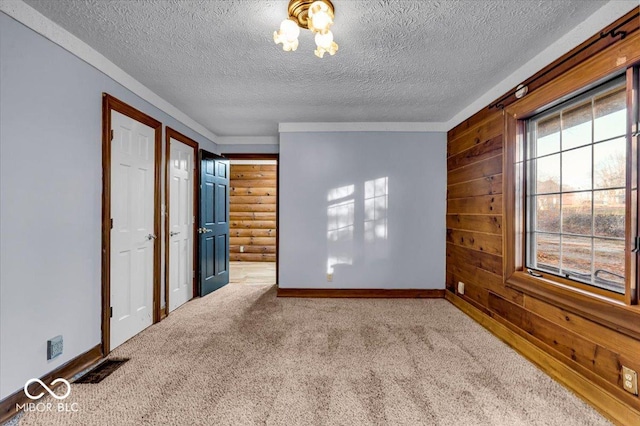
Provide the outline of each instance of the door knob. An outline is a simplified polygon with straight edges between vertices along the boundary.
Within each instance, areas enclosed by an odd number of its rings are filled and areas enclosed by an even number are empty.
[[[149,241],[157,238],[156,235],[152,234],[148,234],[147,239],[148,241],[149,239]]]
[[[180,232],[175,232],[171,231],[170,234],[170,236],[174,236],[180,234]]]

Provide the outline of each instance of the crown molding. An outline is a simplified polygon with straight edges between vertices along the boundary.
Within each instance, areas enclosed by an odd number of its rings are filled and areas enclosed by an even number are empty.
[[[222,145],[279,145],[279,136],[218,136],[215,144]]]
[[[307,132],[445,132],[448,130],[447,123],[433,122],[319,122],[317,123],[279,123],[279,132],[284,133]]]
[[[455,115],[445,125],[445,131],[450,130],[488,105],[539,71],[579,45],[607,26],[633,9],[639,6],[640,2],[636,0],[611,0],[586,19],[550,45],[492,88]]]
[[[215,134],[162,98],[87,44],[21,0],[0,0],[0,11],[11,17],[69,52],[114,80],[135,94],[174,118],[201,135],[215,143],[218,138]]]

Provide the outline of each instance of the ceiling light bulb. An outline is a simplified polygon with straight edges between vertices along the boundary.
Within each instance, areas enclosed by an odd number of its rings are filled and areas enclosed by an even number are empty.
[[[328,31],[330,27],[333,23],[333,14],[327,5],[327,4],[322,1],[316,1],[309,7],[308,16],[309,16],[308,25],[309,29],[314,32],[320,32],[322,33]]]
[[[276,44],[283,43],[283,50],[288,51],[295,51],[298,46],[298,38],[300,31],[300,29],[297,24],[293,21],[289,19],[284,19],[280,26],[280,30],[274,32],[274,41]]]

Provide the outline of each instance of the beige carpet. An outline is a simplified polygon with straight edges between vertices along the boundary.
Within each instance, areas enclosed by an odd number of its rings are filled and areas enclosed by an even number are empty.
[[[23,416],[20,425],[385,425],[603,425],[609,423],[596,412],[444,300],[312,299],[275,298],[275,287],[230,285],[206,297],[189,303],[113,352],[111,356],[132,358],[100,384],[74,384],[67,403],[78,403],[78,413],[30,413]]]

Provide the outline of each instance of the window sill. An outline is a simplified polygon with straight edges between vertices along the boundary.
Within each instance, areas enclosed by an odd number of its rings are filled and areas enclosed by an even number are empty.
[[[574,313],[601,325],[612,329],[636,339],[640,340],[640,306],[628,306],[622,302],[602,296],[594,294],[543,278],[534,277],[522,271],[515,271],[506,281],[507,286],[570,312]]]

